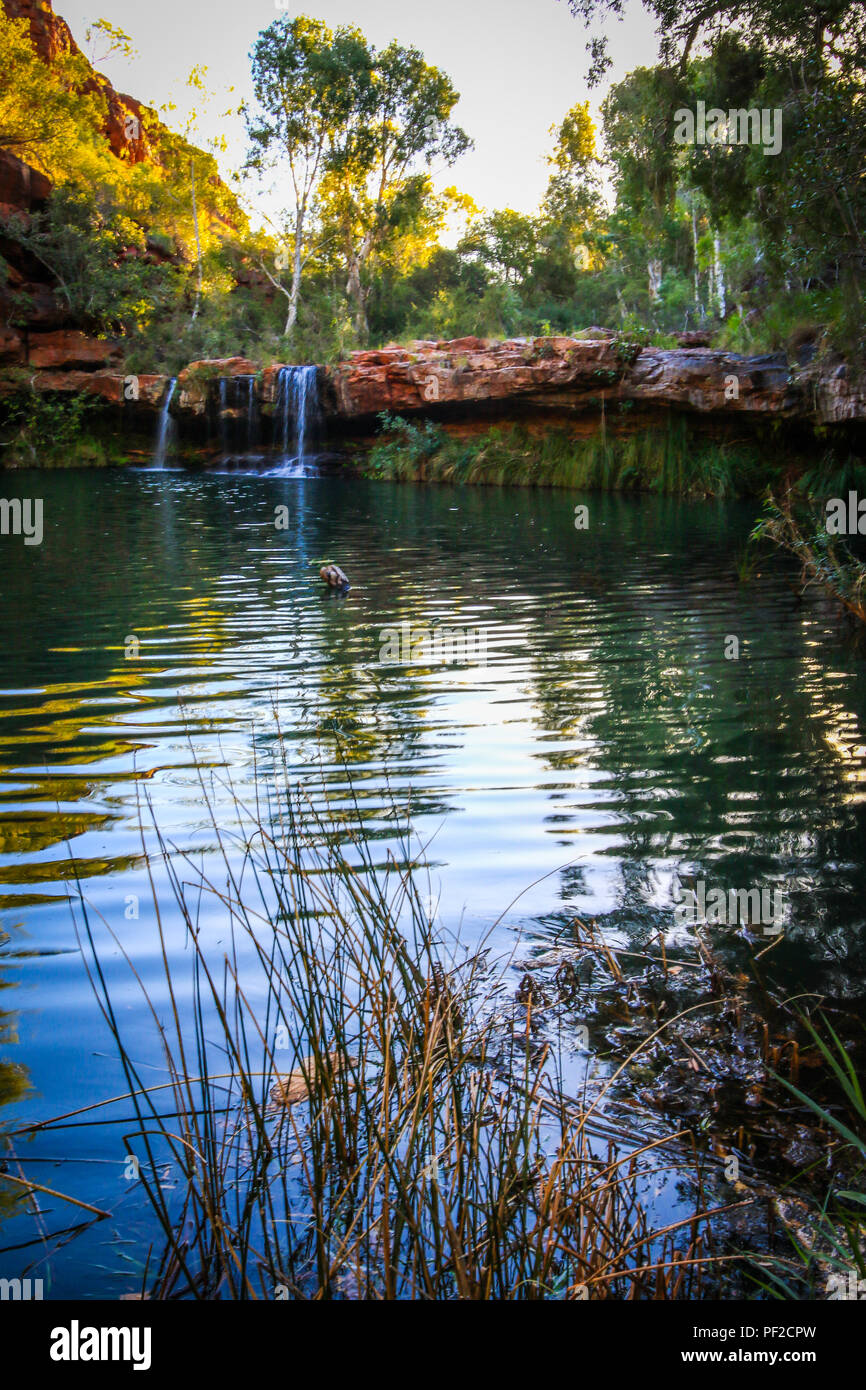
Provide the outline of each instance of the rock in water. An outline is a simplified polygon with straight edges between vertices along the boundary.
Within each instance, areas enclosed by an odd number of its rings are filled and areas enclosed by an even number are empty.
[[[349,588],[349,582],[347,577],[340,567],[333,564],[321,567],[320,575],[324,582],[332,588],[345,589]]]

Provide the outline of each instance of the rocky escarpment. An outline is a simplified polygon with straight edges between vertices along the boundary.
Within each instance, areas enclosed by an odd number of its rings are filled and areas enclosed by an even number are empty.
[[[454,424],[495,419],[570,421],[582,431],[598,429],[603,413],[607,428],[633,428],[663,412],[678,411],[712,422],[778,420],[822,427],[866,422],[866,382],[840,362],[814,362],[792,368],[783,355],[745,356],[705,348],[639,349],[613,337],[585,339],[549,337],[493,342],[470,337],[448,342],[420,342],[355,353],[336,365],[319,368],[319,385],[324,418],[335,429],[357,434],[372,432],[380,412],[437,419]],[[39,392],[88,392],[124,409],[128,415],[150,417],[167,396],[168,378],[162,375],[129,375],[122,370],[122,344],[62,329],[5,342],[6,361],[26,367],[26,380]],[[236,357],[192,363],[179,374],[170,410],[180,420],[203,421],[213,409],[219,380],[249,377],[250,392],[265,415],[275,406],[280,367]]]
[[[784,355],[748,357],[701,348],[640,349],[612,336],[588,340],[560,337],[492,342],[470,337],[446,343],[418,342],[405,347],[395,345],[378,352],[359,353],[328,371],[334,417],[355,420],[373,417],[382,410],[405,415],[420,412],[447,418],[484,410],[575,415],[598,408],[601,400],[636,406],[663,406],[703,413],[771,415],[784,418],[812,415],[813,406],[804,387],[790,370]],[[829,392],[822,406],[831,412],[834,408]]]
[[[816,426],[866,420],[866,381],[841,362],[811,362],[792,367],[784,354],[748,356],[700,347],[640,349],[612,336],[592,340],[553,337],[492,343],[472,337],[444,343],[427,342],[357,354],[327,371],[335,419],[367,420],[381,410],[402,414],[425,413],[447,419],[483,412],[574,416],[597,411],[601,402],[646,413],[655,408],[674,409],[703,416],[767,418],[804,421]]]
[[[19,233],[31,231],[34,216],[44,211],[52,190],[52,180],[25,160],[38,157],[25,146],[18,155],[10,148],[0,148],[0,367],[11,366],[93,371],[117,363],[117,354],[96,340],[84,345],[83,335],[69,330],[92,328],[94,324],[75,320],[64,292],[48,265],[19,243]],[[70,58],[76,61],[80,94],[97,96],[107,153],[125,166],[146,163],[165,169],[164,140],[167,147],[178,143],[154,113],[135,98],[119,91],[81,53],[66,22],[54,13],[49,0],[0,0],[0,7],[10,19],[26,24],[35,57],[49,69]],[[210,196],[201,201],[200,215],[216,228],[220,236],[229,239],[245,221],[235,197],[213,173],[204,180]],[[153,229],[144,227],[144,246],[130,245],[117,247],[117,261],[133,259],[149,263],[183,264],[182,252],[166,250],[165,238],[151,235]],[[111,383],[69,380],[48,383],[43,389],[94,390],[111,398]],[[254,267],[241,266],[236,275],[237,284],[259,283]]]
[[[104,75],[91,68],[91,75],[82,91],[100,95],[105,105],[105,133],[114,154],[133,164],[154,158],[154,153],[148,143],[144,119],[144,107],[136,98],[117,91]],[[27,21],[31,43],[39,58],[49,67],[66,54],[76,55],[90,68],[74,39],[66,21],[54,13],[49,0],[2,0],[3,9],[10,19]]]

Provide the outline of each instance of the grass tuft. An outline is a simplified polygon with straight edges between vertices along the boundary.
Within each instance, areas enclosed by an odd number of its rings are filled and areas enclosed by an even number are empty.
[[[149,1298],[502,1300],[610,1298],[696,1298],[716,1288],[709,1218],[714,1214],[691,1206],[687,1217],[656,1230],[640,1196],[665,1167],[658,1141],[616,1146],[593,1131],[593,1107],[564,1095],[549,1053],[535,1042],[529,1001],[523,1030],[497,1022],[497,978],[483,949],[461,954],[436,929],[419,886],[420,871],[409,853],[377,865],[366,843],[316,810],[301,791],[284,787],[250,810],[236,802],[240,832],[232,838],[213,821],[220,854],[212,870],[175,854],[156,830],[145,836],[163,969],[159,1007],[129,960],[148,1006],[170,1081],[155,1087],[139,1073],[140,1036],[128,1043],[102,969],[93,912],[84,902],[81,934],[93,984],[122,1061],[137,1121],[126,1135],[162,1238],[140,1290]],[[178,978],[167,924],[178,916],[191,948],[190,979]],[[173,1188],[159,1179],[167,1165],[176,1181]]]

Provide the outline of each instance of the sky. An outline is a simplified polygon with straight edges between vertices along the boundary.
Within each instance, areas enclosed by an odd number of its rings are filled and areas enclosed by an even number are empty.
[[[510,207],[529,214],[537,208],[547,182],[546,156],[552,148],[550,129],[575,102],[590,99],[594,114],[604,91],[587,89],[586,29],[569,12],[566,0],[311,0],[309,5],[273,0],[216,0],[183,4],[173,0],[55,0],[55,9],[67,21],[80,47],[92,57],[84,36],[88,24],[102,17],[128,33],[138,54],[131,62],[115,56],[97,64],[118,89],[159,107],[173,100],[179,110],[166,121],[181,129],[190,106],[197,103],[185,87],[188,74],[195,65],[207,66],[206,83],[215,95],[193,136],[201,143],[216,135],[226,135],[228,152],[220,161],[224,170],[239,166],[245,149],[242,120],[222,116],[228,107],[250,96],[248,55],[258,32],[282,14],[311,14],[330,25],[356,23],[378,48],[393,40],[420,48],[428,62],[446,71],[462,96],[453,116],[475,142],[475,148],[450,169],[433,169],[437,186],[455,185],[486,209]],[[654,63],[658,47],[652,21],[637,0],[628,0],[625,21],[610,21],[607,28],[614,65],[607,78],[613,82],[635,67]]]

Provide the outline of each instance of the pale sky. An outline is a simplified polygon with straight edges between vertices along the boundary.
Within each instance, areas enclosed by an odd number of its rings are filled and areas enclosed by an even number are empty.
[[[206,83],[215,93],[211,112],[203,121],[197,137],[225,134],[230,144],[223,168],[238,167],[245,149],[242,121],[220,119],[220,112],[250,95],[248,55],[257,34],[282,13],[312,15],[332,25],[356,23],[378,48],[393,40],[420,48],[428,62],[445,70],[462,96],[453,116],[475,142],[475,148],[449,171],[434,171],[439,187],[455,184],[483,207],[512,207],[528,214],[536,209],[548,180],[545,156],[552,146],[549,130],[575,102],[589,97],[595,110],[604,90],[589,92],[585,84],[587,33],[563,0],[313,0],[279,9],[275,0],[213,0],[212,4],[150,0],[55,0],[55,10],[67,20],[79,45],[90,55],[84,36],[88,23],[103,17],[129,34],[139,55],[130,62],[118,57],[98,64],[118,89],[158,106],[174,100],[179,115],[167,121],[178,128],[192,101],[184,86],[191,67],[207,66]],[[657,44],[652,22],[637,0],[629,0],[625,22],[610,21],[608,31],[614,64],[607,81],[616,81],[632,68],[656,62]]]

